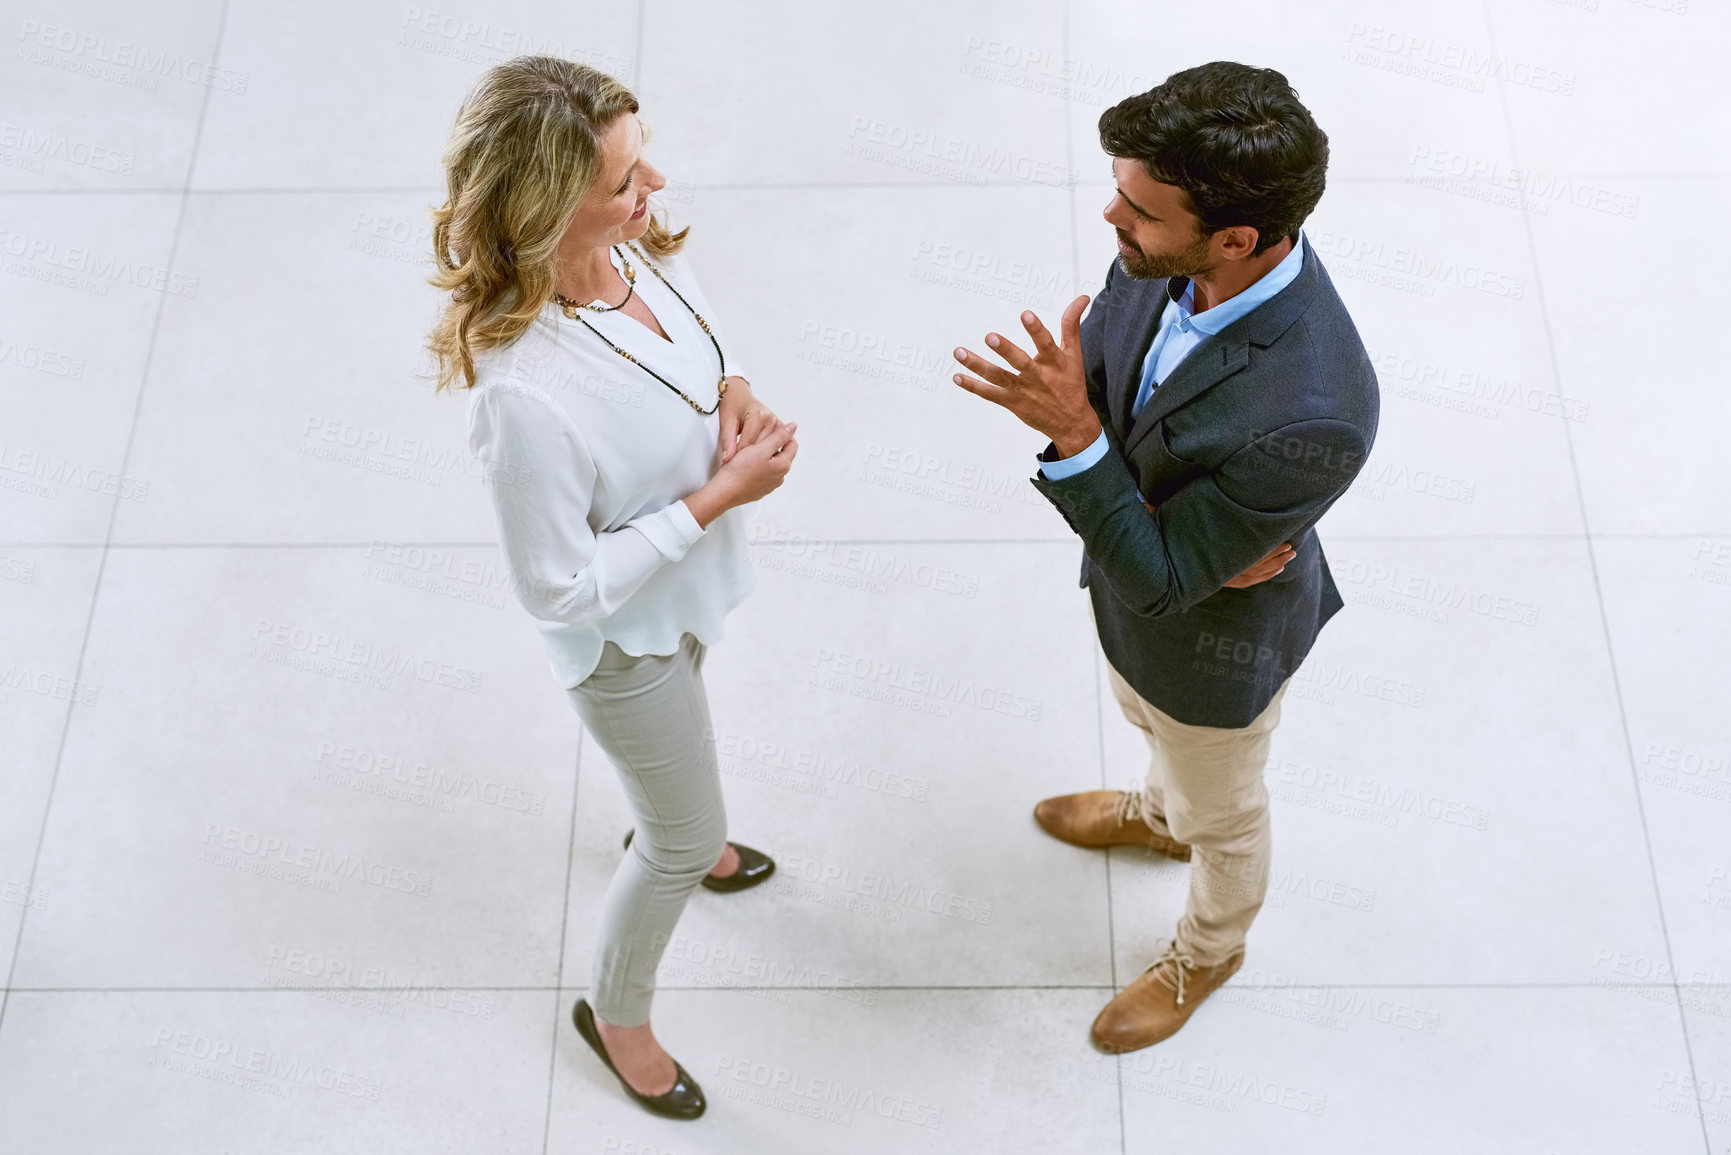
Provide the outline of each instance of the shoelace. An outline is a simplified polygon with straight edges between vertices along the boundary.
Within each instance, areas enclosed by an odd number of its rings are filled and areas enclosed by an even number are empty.
[[[1132,821],[1141,821],[1143,813],[1142,802],[1142,793],[1140,789],[1121,792],[1117,805],[1116,817],[1119,825],[1124,825]]]
[[[1185,987],[1187,972],[1197,968],[1192,956],[1179,951],[1174,940],[1154,963],[1145,969],[1144,974],[1152,972],[1157,980],[1177,993],[1177,1005],[1182,1006],[1185,1001]]]

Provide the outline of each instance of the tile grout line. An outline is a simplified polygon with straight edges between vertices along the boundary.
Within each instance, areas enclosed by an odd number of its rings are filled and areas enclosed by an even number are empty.
[[[0,196],[57,196],[178,195],[194,196],[335,195],[416,193],[443,193],[437,184],[412,184],[408,185],[189,187],[182,189],[146,186],[130,187],[64,187],[0,189]],[[1072,188],[1087,186],[1109,188],[1111,182],[1099,179],[1059,181],[991,180],[981,183],[958,181],[865,180],[761,182],[689,183],[685,186],[696,192],[814,191],[860,189],[950,190]],[[1731,180],[1731,173],[1558,173],[1558,179],[1672,182],[1694,181],[1717,182]],[[1404,185],[1410,183],[1406,176],[1331,176],[1330,185]],[[636,76],[630,86],[641,99],[644,93]]]
[[[550,1047],[546,1112],[544,1118],[543,1155],[547,1155],[550,1133],[551,1112],[557,1069],[558,1039],[562,1029],[563,969],[567,936],[571,883],[574,861],[575,820],[581,776],[584,728],[579,724],[573,779],[572,796],[567,836],[567,865],[561,913],[558,952],[552,995],[554,1013]]]
[[[565,953],[568,931],[571,887],[575,853],[574,841],[577,806],[582,774],[583,740],[586,728],[580,725],[578,729],[578,741],[567,835],[567,865],[561,912],[557,968],[554,975],[553,1016],[549,1059],[546,1106],[543,1131],[543,1155],[547,1155],[550,1142],[551,1115],[557,1076],[558,1041],[562,1027],[563,984]],[[632,71],[629,86],[641,101],[645,98],[643,91],[643,35],[647,0],[637,0],[636,33]],[[497,543],[488,543],[495,548]]]
[[[646,21],[646,9],[648,0],[638,0],[636,15],[636,33],[634,49],[633,70],[629,86],[640,100],[645,99],[643,75],[643,56],[644,32]]]
[[[72,721],[75,704],[69,700],[62,724],[26,885],[26,896],[34,890]],[[160,294],[140,372],[133,413],[120,463],[119,473],[124,476],[133,448],[155,352],[170,294],[165,291]],[[182,188],[178,190],[179,204],[168,248],[166,266],[170,271],[175,268],[189,200],[185,188],[191,184],[214,87],[206,87],[202,98]],[[75,685],[82,679],[97,606],[121,500],[117,493],[113,501],[93,584],[73,679]],[[25,905],[21,911],[4,987],[0,989],[0,1029],[4,1024],[31,906]],[[215,25],[211,60],[212,68],[220,61],[229,0],[223,0]]]
[[[1605,990],[1618,992],[1675,991],[1672,983],[1610,983],[1592,980],[1577,982],[1443,983],[1295,983],[1231,986],[1233,990],[1265,992],[1298,991],[1526,991],[1549,990],[1567,992]],[[936,985],[884,984],[789,986],[745,984],[682,986],[657,983],[657,991],[701,992],[718,991],[772,991],[825,994],[860,991],[944,993],[1055,991],[1114,991],[1116,986],[1084,983],[1021,983]],[[175,987],[16,987],[11,990],[35,994],[256,994],[350,992],[381,992],[380,986],[318,985]],[[583,984],[549,986],[539,985],[424,985],[413,988],[418,992],[499,992],[510,993],[575,992],[590,989]],[[1720,982],[1680,983],[1681,990],[1722,993],[1726,984]]]
[[[1066,168],[1071,175],[1067,203],[1072,274],[1072,292],[1079,296],[1082,284],[1077,206],[1078,187],[1073,175],[1078,171],[1073,102],[1066,98],[1063,103]],[[1094,653],[1096,640],[1091,614],[1087,647],[1092,672],[1096,719],[1096,737],[1101,784],[1105,788],[1107,775],[1104,728],[1104,713],[1099,660]],[[1111,985],[1108,998],[1116,995],[1118,986],[1115,916],[1112,881],[1113,857],[1108,850],[1103,862],[1107,921],[1108,974]],[[1115,1088],[1121,1155],[1127,1155],[1127,1125],[1123,1084],[1124,1058],[1114,1055]],[[1071,0],[1064,0],[1060,17],[1062,60],[1070,60]]]
[[[552,996],[553,1014],[550,1039],[546,1105],[544,1117],[542,1155],[549,1155],[551,1116],[558,1070],[557,1059],[563,1020],[562,1009],[564,997],[563,977],[575,852],[576,815],[582,775],[583,743],[586,728],[579,724],[578,736],[567,837],[567,865],[561,910],[559,944]],[[635,50],[630,87],[642,98],[643,33],[647,0],[638,0]]]
[[[120,542],[0,541],[0,548],[25,550],[38,549],[169,550],[273,549],[288,550],[317,549],[430,548],[496,549],[496,540],[398,540],[386,542],[375,539],[365,541]],[[1073,537],[871,538],[839,538],[789,531],[791,536],[832,545],[961,546],[1036,545],[1067,545],[1077,540]],[[1586,541],[1586,533],[1400,534],[1358,534],[1329,532],[1330,541],[1438,543],[1483,541],[1517,543],[1553,541]],[[1592,534],[1595,540],[1657,541],[1731,538],[1731,532],[1701,532],[1609,533]],[[765,540],[748,544],[768,550],[787,543]]]
[[[1671,979],[1669,986],[1676,999],[1678,1022],[1692,1086],[1698,1086],[1685,1002],[1677,982],[1678,976],[1644,798],[1634,754],[1628,716],[1589,515],[1570,421],[1562,420],[1564,434],[1599,616],[1620,728],[1649,869],[1649,877]],[[1531,214],[1523,212],[1521,218],[1547,352],[1557,395],[1566,397]],[[1518,147],[1505,84],[1499,79],[1495,85],[1511,158],[1518,164]],[[1694,1095],[1697,1121],[1707,1155],[1712,1155],[1712,1143],[1700,1098]],[[1480,12],[1494,53],[1497,40],[1489,0],[1481,0]]]

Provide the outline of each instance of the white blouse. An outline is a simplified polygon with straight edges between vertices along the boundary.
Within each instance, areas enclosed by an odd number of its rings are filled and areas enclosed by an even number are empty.
[[[704,417],[666,386],[610,349],[597,335],[550,303],[516,343],[479,354],[469,411],[469,448],[481,463],[512,588],[543,634],[555,675],[569,689],[591,675],[607,640],[631,655],[674,653],[687,630],[708,646],[722,640],[724,615],[757,587],[747,539],[753,505],[733,507],[702,529],[683,501],[719,470],[719,412]],[[622,311],[580,314],[601,333],[707,408],[716,401],[720,367],[714,346],[687,309],[628,248],[624,256],[636,269],[635,291],[671,338],[671,343]],[[663,274],[710,325],[727,358],[727,375],[745,376],[683,256],[657,260]]]

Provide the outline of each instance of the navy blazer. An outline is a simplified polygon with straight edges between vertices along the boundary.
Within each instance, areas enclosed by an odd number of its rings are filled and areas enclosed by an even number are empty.
[[[1313,527],[1356,477],[1373,443],[1380,409],[1376,376],[1358,333],[1314,250],[1303,237],[1304,258],[1299,275],[1276,295],[1195,347],[1156,389],[1136,419],[1129,417],[1142,366],[1167,302],[1183,296],[1188,278],[1141,281],[1125,276],[1115,260],[1080,329],[1089,400],[1099,415],[1111,448],[1094,466],[1063,480],[1031,479],[1084,541],[1081,584],[1089,589],[1104,653],[1114,669],[1148,702],[1183,723],[1236,729],[1252,722],[1308,653],[1323,624],[1343,606]],[[1296,555],[1279,576],[1243,590],[1223,585],[1285,541],[1294,543]],[[1049,444],[1040,459],[1057,460],[1056,446]]]

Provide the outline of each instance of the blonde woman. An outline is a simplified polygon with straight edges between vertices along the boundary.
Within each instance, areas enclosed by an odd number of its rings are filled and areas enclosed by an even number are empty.
[[[692,889],[740,890],[765,880],[775,864],[752,849],[729,842],[701,667],[708,645],[721,638],[723,617],[755,588],[742,509],[780,486],[797,452],[794,430],[756,400],[680,249],[687,233],[669,233],[647,204],[666,181],[644,158],[638,100],[617,80],[586,66],[548,57],[520,57],[489,70],[464,103],[444,158],[449,201],[435,212],[436,285],[452,296],[430,342],[441,368],[440,385],[470,388],[470,448],[481,462],[516,598],[539,621],[553,667],[579,716],[618,771],[636,818],[626,854],[605,895],[589,994],[572,1009],[577,1029],[634,1100],[656,1114],[691,1119],[704,1112],[703,1091],[656,1040],[649,1021],[656,970]]]

